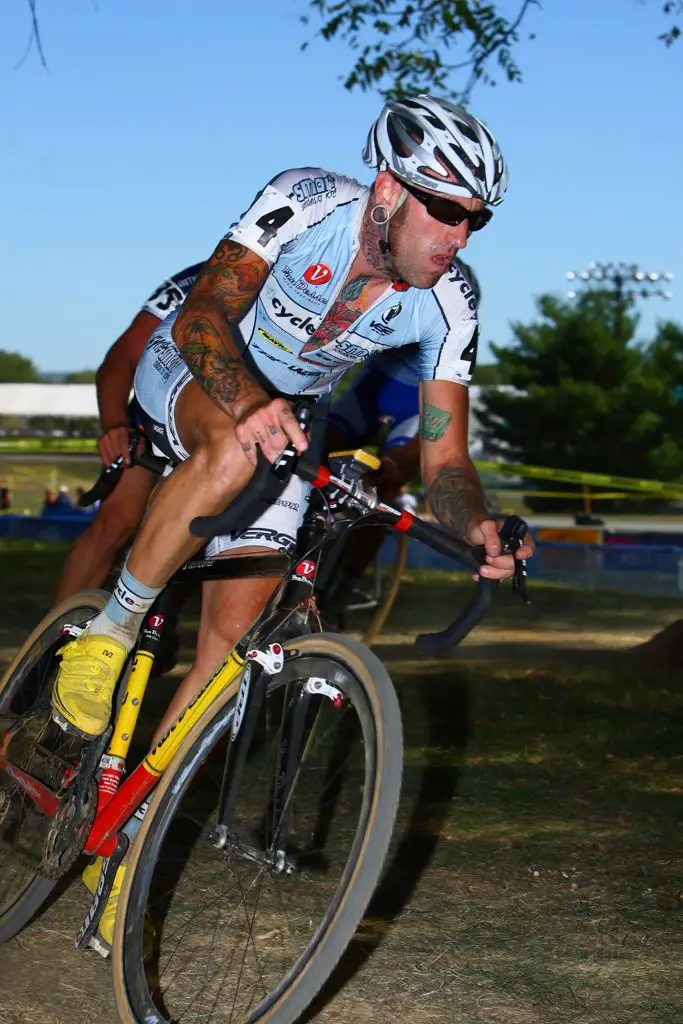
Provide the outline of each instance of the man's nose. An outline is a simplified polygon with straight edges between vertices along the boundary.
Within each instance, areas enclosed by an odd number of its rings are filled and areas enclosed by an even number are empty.
[[[459,249],[466,248],[470,234],[469,222],[466,218],[457,225],[450,226],[448,232],[449,242],[454,245]]]

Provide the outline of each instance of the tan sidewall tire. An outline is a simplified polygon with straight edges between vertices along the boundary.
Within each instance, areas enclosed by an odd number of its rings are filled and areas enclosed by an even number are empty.
[[[120,1020],[125,1024],[141,1024],[133,1014],[126,989],[123,944],[123,928],[119,926],[124,919],[137,864],[144,845],[143,841],[153,821],[155,807],[173,781],[178,764],[184,757],[187,749],[201,734],[220,710],[237,695],[241,673],[211,705],[187,735],[184,742],[169,765],[150,798],[150,804],[135,842],[132,845],[118,904],[111,955],[112,961],[115,1000]]]
[[[98,611],[103,610],[111,594],[103,590],[88,590],[78,592],[66,598],[56,606],[43,618],[20,648],[0,679],[0,696],[9,678],[21,661],[40,637],[55,621],[75,608],[90,605]]]
[[[97,612],[103,609],[109,597],[108,592],[91,590],[78,592],[63,601],[46,615],[21,647],[0,679],[0,699],[8,686],[14,674],[21,669],[21,662],[32,654],[31,649],[37,645],[42,644],[33,654],[33,658],[40,657],[49,644],[43,637],[46,632],[53,631],[50,644],[55,641],[54,628],[61,618],[67,622],[72,611],[85,606]],[[0,945],[20,932],[41,909],[58,883],[37,874],[10,906],[6,908],[0,919]]]
[[[355,883],[363,867],[365,854],[369,844],[378,839],[376,830],[383,779],[382,766],[386,763],[387,749],[397,762],[392,781],[396,783],[393,798],[383,805],[383,818],[390,818],[385,847],[381,854],[380,867],[385,858],[398,805],[402,759],[402,734],[400,712],[391,681],[386,670],[374,654],[357,641],[342,635],[318,633],[288,641],[284,647],[294,648],[299,652],[334,657],[344,661],[355,674],[366,681],[364,688],[373,710],[373,720],[378,725],[377,746],[377,774],[367,828],[345,896],[341,899],[321,944],[336,965],[362,916],[376,884],[377,878],[359,902],[359,893]],[[125,919],[135,871],[144,845],[143,841],[154,824],[154,810],[174,780],[174,775],[190,744],[196,741],[217,714],[236,695],[239,679],[207,711],[191,731],[157,787],[134,846],[120,896],[112,951],[115,1000],[122,1024],[141,1024],[133,1014],[126,989],[122,923]],[[288,1003],[286,1019],[296,1019],[326,981],[334,966],[329,968],[320,982],[314,981],[312,994],[308,995],[310,983],[303,986],[305,994],[303,1006],[290,1018],[291,996],[297,1003],[296,994],[310,974],[310,968],[316,960],[317,950],[305,965],[296,983],[283,994],[267,1015],[261,1018],[263,1022],[282,1020],[283,1003]],[[387,730],[375,683],[377,676],[383,676],[383,686],[388,683],[393,701],[391,730]],[[340,932],[334,926],[350,911],[355,916],[351,926],[342,930],[340,943],[328,941]],[[400,738],[399,748],[387,746],[388,732],[396,736],[397,730]]]

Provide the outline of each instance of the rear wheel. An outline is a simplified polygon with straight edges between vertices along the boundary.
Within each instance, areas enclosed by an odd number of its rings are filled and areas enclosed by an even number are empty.
[[[64,732],[51,721],[50,695],[58,666],[57,654],[70,637],[61,633],[66,625],[84,626],[105,606],[109,595],[103,591],[84,591],[65,599],[45,617],[23,645],[0,680],[0,751],[10,764],[0,768],[0,944],[10,938],[26,925],[49,896],[61,872],[57,869],[46,876],[43,855],[47,849],[53,863],[68,866],[75,857],[54,827],[54,822],[28,797],[11,776],[13,766],[26,772],[53,791],[57,790],[68,772],[78,764],[83,741]],[[95,809],[89,805],[78,809],[87,815]],[[85,804],[92,800],[85,794]]]
[[[390,839],[398,803],[402,769],[402,729],[397,699],[387,672],[374,655],[352,639],[323,633],[290,641],[283,671],[272,679],[222,848],[215,846],[216,812],[223,768],[236,706],[229,693],[197,724],[158,787],[133,850],[121,896],[114,941],[113,966],[118,1012],[124,1022],[279,1022],[295,1022],[333,970],[353,934],[377,884]],[[295,707],[302,729],[291,790],[285,802],[287,837],[283,840],[274,794],[281,767],[283,722]],[[145,917],[157,931],[154,955],[144,962]]]

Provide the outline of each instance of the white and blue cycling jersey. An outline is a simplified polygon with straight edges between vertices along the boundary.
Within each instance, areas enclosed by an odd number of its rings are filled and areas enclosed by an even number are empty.
[[[343,396],[333,399],[327,421],[344,434],[346,443],[351,447],[361,447],[373,441],[383,425],[388,428],[381,446],[380,454],[407,444],[417,436],[419,428],[419,347],[414,344],[380,353],[369,360]],[[471,267],[458,259],[453,267],[461,272],[460,287],[469,297],[473,292],[478,306],[480,295],[479,283]]]
[[[287,395],[327,393],[346,370],[371,356],[412,343],[418,344],[417,366],[420,380],[446,380],[468,385],[476,358],[477,336],[476,302],[472,290],[456,264],[430,289],[409,288],[401,282],[390,283],[376,301],[333,340],[321,345],[310,340],[340,292],[359,247],[359,229],[371,190],[350,179],[315,167],[286,171],[269,183],[226,236],[261,256],[271,268],[256,300],[234,331],[248,369],[270,391]],[[177,311],[159,326],[149,343],[149,358],[164,367],[165,384],[172,388],[171,378],[184,362],[171,337]]]

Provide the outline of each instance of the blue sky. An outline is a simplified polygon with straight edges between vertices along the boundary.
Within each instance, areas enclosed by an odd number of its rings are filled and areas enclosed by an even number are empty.
[[[340,82],[352,59],[344,43],[315,40],[303,54],[298,46],[315,31],[299,24],[308,0],[252,0],[244,5],[215,0],[58,0],[38,4],[49,73],[32,54],[17,70],[29,30],[27,5],[18,0],[4,5],[0,43],[0,130],[2,134],[2,199],[0,203],[0,347],[24,352],[45,372],[93,367],[163,277],[205,257],[266,181],[283,168],[312,164],[371,180],[359,156],[367,130],[382,104],[376,94],[347,93]],[[623,260],[676,274],[674,301],[643,301],[640,336],[651,336],[657,317],[683,321],[683,204],[680,193],[683,162],[683,41],[668,51],[656,37],[666,26],[657,3],[617,0],[577,4],[575,0],[547,0],[527,21],[537,36],[517,50],[525,82],[476,88],[470,108],[497,133],[511,169],[510,192],[491,225],[471,241],[465,256],[476,268],[483,284],[482,333],[486,361],[489,338],[503,344],[511,339],[510,321],[531,319],[536,294],[566,291],[565,271],[584,268],[590,260]]]

